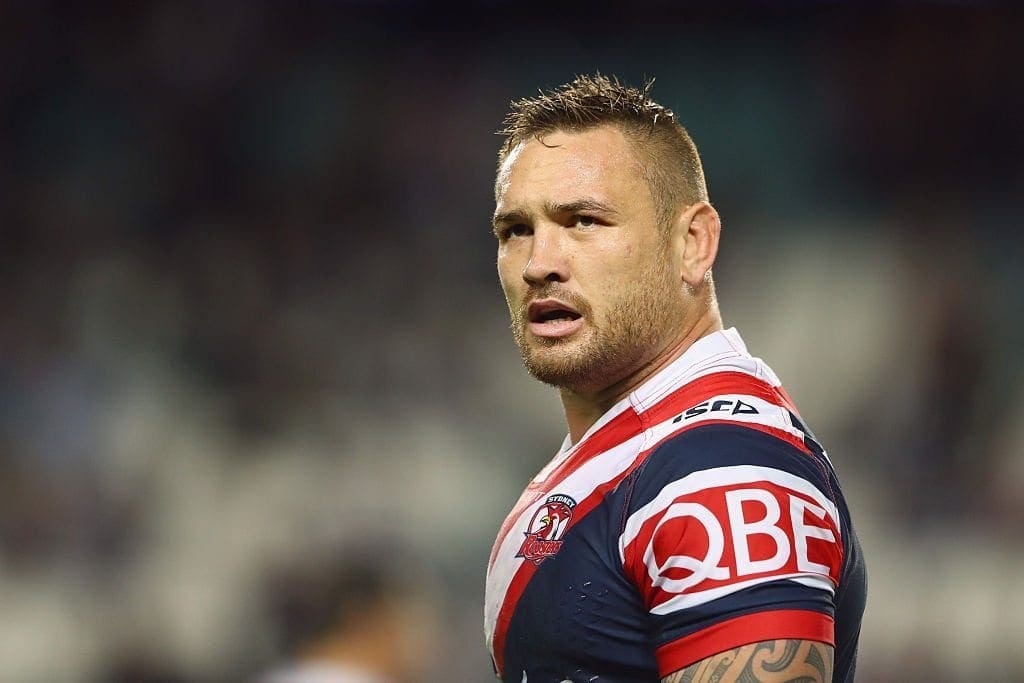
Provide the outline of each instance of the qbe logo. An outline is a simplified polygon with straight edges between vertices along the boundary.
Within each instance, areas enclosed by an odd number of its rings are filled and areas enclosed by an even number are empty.
[[[562,544],[562,538],[572,518],[576,501],[568,495],[554,494],[547,498],[534,514],[527,529],[524,533],[525,538],[515,557],[521,557],[537,565],[558,552]]]
[[[747,486],[716,486],[674,497],[656,510],[646,510],[643,518],[631,517],[625,533],[633,536],[624,549],[624,558],[649,590],[649,601],[655,605],[673,598],[678,603],[697,604],[754,584],[784,578],[794,578],[829,591],[838,581],[842,560],[841,536],[834,506],[827,500],[769,482],[758,482]]]

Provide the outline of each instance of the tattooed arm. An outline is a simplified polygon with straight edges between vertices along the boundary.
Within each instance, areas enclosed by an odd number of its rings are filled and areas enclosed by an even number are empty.
[[[662,679],[662,683],[709,683],[716,682],[757,683],[832,683],[833,647],[823,643],[805,640],[775,640],[751,644],[718,654],[695,663]]]

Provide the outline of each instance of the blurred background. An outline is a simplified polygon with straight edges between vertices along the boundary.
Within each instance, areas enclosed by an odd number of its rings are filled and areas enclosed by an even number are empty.
[[[420,2],[0,2],[0,681],[247,681],[286,666],[319,635],[304,632],[315,622],[342,633],[346,600],[402,595],[409,660],[406,681],[493,681],[482,637],[483,575],[495,531],[527,480],[555,453],[564,432],[557,397],[522,371],[496,278],[489,223],[497,130],[509,101],[599,69],[633,83],[655,76],[654,97],[674,110],[696,139],[725,232],[716,275],[723,315],[776,370],[837,464],[867,554],[871,586],[860,655],[859,681],[1024,681],[1024,367],[1018,357],[1024,338],[1024,102],[1021,13],[1007,6],[908,2],[852,8],[838,3],[717,3],[713,10],[667,1],[600,12],[498,1],[457,5]]]

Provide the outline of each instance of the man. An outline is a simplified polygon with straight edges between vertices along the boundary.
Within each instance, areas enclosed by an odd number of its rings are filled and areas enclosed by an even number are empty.
[[[524,363],[534,377],[559,389],[569,433],[557,456],[531,481],[498,533],[488,568],[484,631],[498,677],[507,682],[852,681],[866,589],[864,562],[832,465],[769,367],[748,353],[736,329],[723,329],[711,274],[719,243],[720,221],[708,198],[697,150],[672,113],[648,98],[650,83],[642,91],[600,76],[579,78],[555,91],[515,103],[506,123],[495,188],[499,275]]]
[[[421,681],[431,671],[440,624],[421,587],[410,581],[398,564],[401,560],[374,548],[347,547],[324,556],[293,563],[274,574],[268,583],[267,608],[276,632],[274,638],[283,658],[278,664],[257,678],[257,683],[394,683],[398,681]]]

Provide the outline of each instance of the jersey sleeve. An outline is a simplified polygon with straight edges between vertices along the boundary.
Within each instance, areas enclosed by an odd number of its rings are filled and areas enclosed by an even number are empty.
[[[714,654],[754,642],[779,639],[807,639],[834,645],[834,602],[844,560],[843,533],[832,471],[823,455],[758,430],[736,425],[707,425],[672,436],[655,448],[634,480],[619,539],[619,554],[626,577],[637,589],[650,616],[658,665],[662,677]]]

